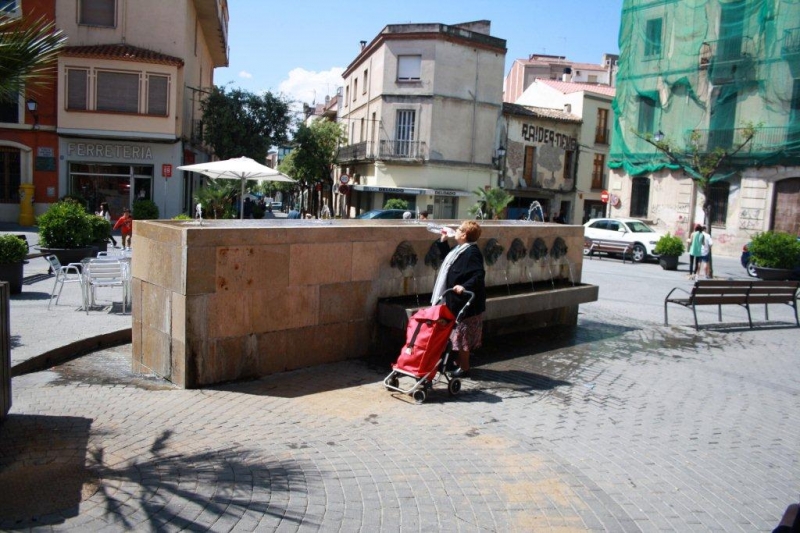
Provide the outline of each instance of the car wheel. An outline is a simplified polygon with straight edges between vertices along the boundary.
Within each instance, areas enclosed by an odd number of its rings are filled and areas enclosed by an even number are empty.
[[[642,244],[636,243],[633,247],[632,251],[632,255],[633,261],[638,263],[644,261],[647,256],[647,253],[645,248]]]
[[[746,266],[746,270],[749,276],[752,277],[758,277],[755,268],[756,267],[755,263],[751,260],[749,260]]]

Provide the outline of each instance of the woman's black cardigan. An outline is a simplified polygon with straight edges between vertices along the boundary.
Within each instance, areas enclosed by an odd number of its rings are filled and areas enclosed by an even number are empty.
[[[445,283],[445,289],[449,289],[457,285],[461,285],[467,290],[475,293],[474,299],[461,319],[478,315],[485,311],[486,303],[484,258],[477,245],[472,245],[457,258],[448,271]],[[464,294],[458,295],[453,292],[448,292],[444,298],[446,306],[456,315],[468,301],[468,296]],[[444,258],[452,249],[447,242],[438,241],[437,245]]]

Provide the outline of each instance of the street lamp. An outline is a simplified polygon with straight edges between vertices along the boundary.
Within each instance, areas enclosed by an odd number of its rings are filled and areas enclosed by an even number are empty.
[[[27,109],[33,117],[34,121],[33,125],[33,129],[36,129],[38,126],[38,103],[35,99],[31,98],[26,101],[26,105]]]
[[[498,180],[498,186],[503,187],[504,185],[504,176],[503,161],[506,154],[506,150],[504,146],[500,145],[496,150],[496,156],[492,158],[493,165],[499,170],[501,171]]]

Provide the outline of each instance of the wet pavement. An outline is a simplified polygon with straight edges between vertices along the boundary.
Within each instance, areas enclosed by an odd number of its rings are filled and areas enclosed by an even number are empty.
[[[771,307],[769,323],[755,310],[756,329],[747,328],[745,311],[725,308],[720,326],[714,309],[700,312],[701,331],[694,330],[691,312],[675,305],[667,328],[663,324],[663,298],[673,286],[690,287],[685,272],[664,272],[656,264],[632,265],[613,260],[586,261],[583,282],[600,284],[600,301],[582,306],[577,328],[560,328],[498,339],[475,354],[473,377],[455,399],[439,384],[423,406],[382,388],[389,361],[349,361],[200,390],[180,390],[161,380],[130,373],[130,345],[93,353],[53,368],[14,378],[14,406],[0,433],[0,529],[36,528],[59,530],[372,531],[770,531],[800,491],[800,367],[797,360],[799,334],[790,308]],[[745,275],[735,260],[718,260],[716,275],[727,278]]]

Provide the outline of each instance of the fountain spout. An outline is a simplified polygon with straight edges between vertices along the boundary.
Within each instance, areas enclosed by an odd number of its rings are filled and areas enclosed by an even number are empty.
[[[544,222],[543,210],[540,203],[534,199],[531,204],[528,211],[528,216],[527,221],[535,221],[534,214],[535,216],[535,211],[538,211],[540,221]]]
[[[200,225],[202,225],[202,204],[198,202],[196,206],[196,217],[198,220]]]

